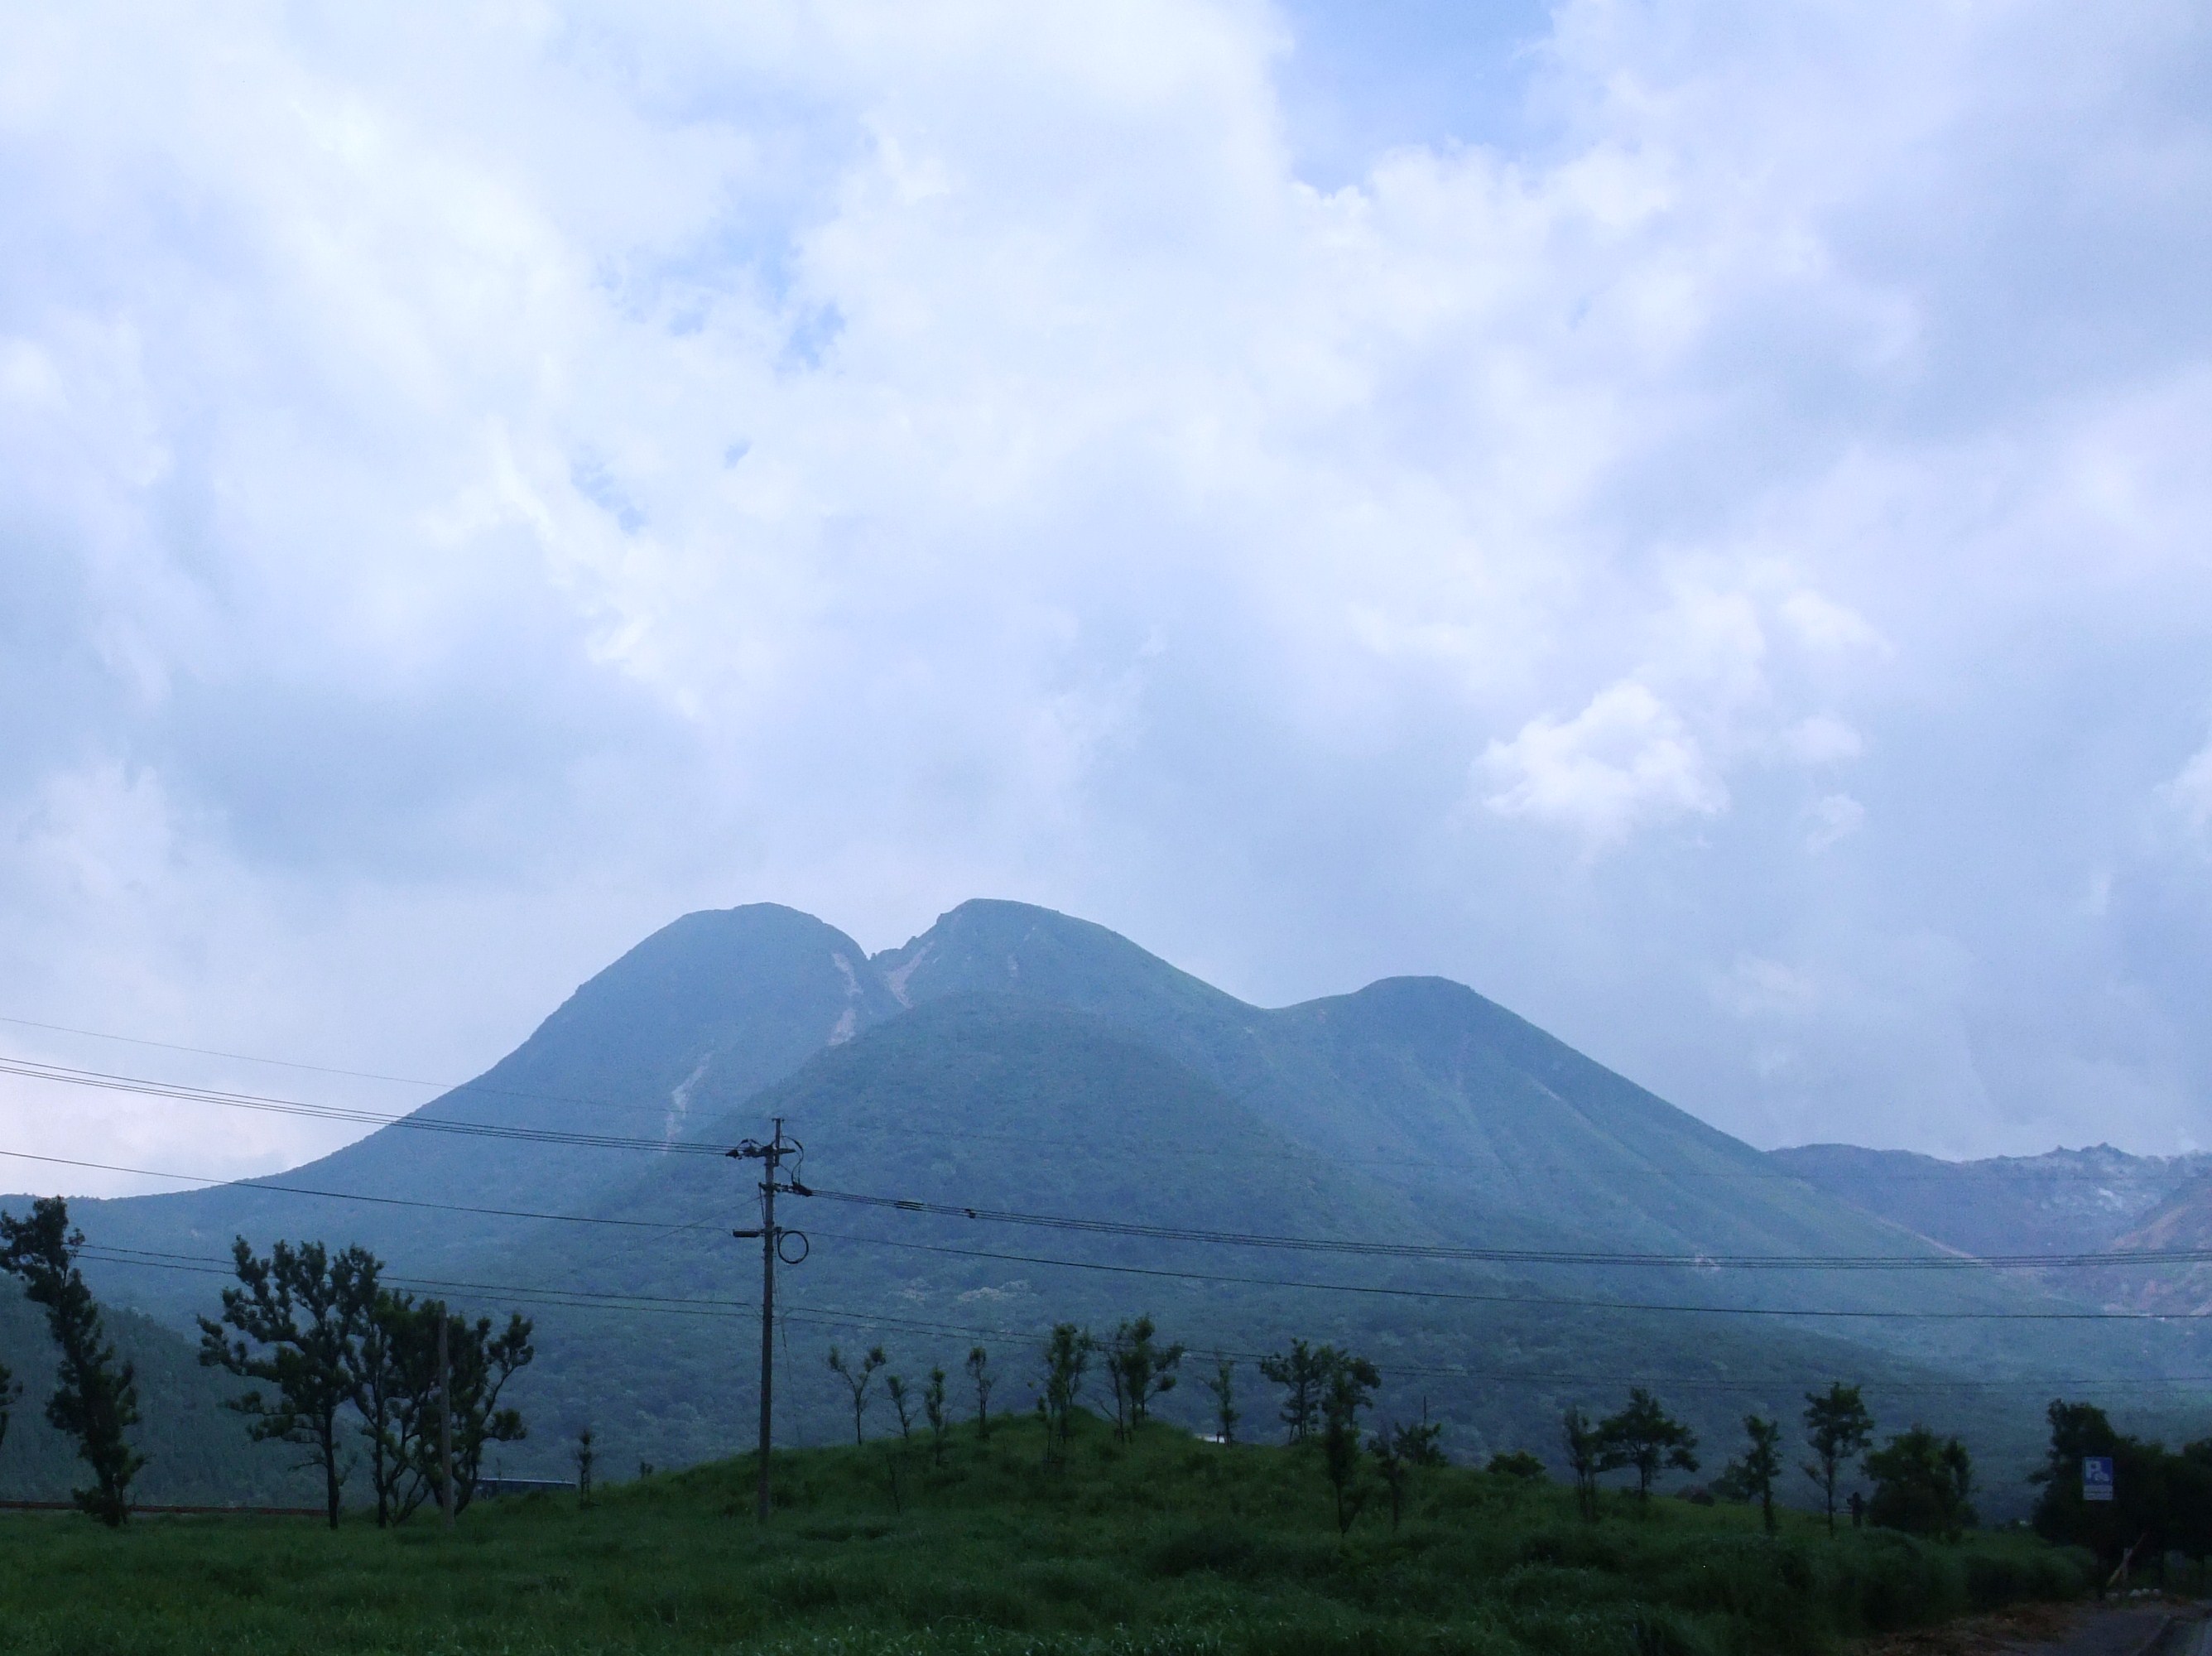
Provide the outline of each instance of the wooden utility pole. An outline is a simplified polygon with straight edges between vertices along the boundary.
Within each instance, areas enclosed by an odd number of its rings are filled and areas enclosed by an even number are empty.
[[[439,1305],[438,1349],[440,1409],[441,1504],[445,1526],[450,1530],[455,1523],[456,1505],[454,1490],[451,1394],[452,1374],[448,1336],[449,1316],[446,1306]]]
[[[761,1184],[762,1223],[760,1228],[733,1230],[732,1236],[743,1239],[758,1237],[763,1243],[760,1361],[760,1400],[757,1501],[757,1521],[766,1524],[771,1511],[769,1464],[772,1434],[772,1391],[775,1268],[786,1238],[796,1239],[800,1251],[785,1262],[795,1265],[805,1257],[806,1239],[802,1233],[779,1228],[775,1220],[775,1198],[779,1190],[802,1196],[812,1194],[795,1177],[780,1185],[776,1176],[783,1160],[803,1154],[803,1146],[784,1135],[782,1117],[776,1117],[771,1140],[765,1145],[749,1140],[727,1153],[732,1158],[760,1160],[763,1164]]]

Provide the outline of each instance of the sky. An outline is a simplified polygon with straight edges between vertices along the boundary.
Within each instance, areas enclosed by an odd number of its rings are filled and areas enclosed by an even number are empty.
[[[891,947],[969,896],[1020,898],[1096,919],[1248,1000],[1277,1005],[1407,972],[1465,981],[1699,1116],[1762,1147],[1829,1139],[1971,1156],[2106,1142],[2148,1154],[2212,1146],[2212,16],[2186,0],[1765,0],[851,4],[9,6],[0,96],[0,1043],[9,1056],[398,1109],[425,1089],[246,1062],[259,1056],[435,1081],[478,1072],[620,951],[684,910],[774,899]],[[0,1148],[222,1178],[289,1166],[359,1129],[0,1078]],[[16,1161],[0,1189],[147,1190],[163,1181]],[[213,1059],[42,1025],[245,1055]]]

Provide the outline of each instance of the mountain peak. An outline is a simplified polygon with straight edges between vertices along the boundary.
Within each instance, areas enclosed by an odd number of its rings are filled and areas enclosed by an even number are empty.
[[[999,993],[1051,1000],[1104,1014],[1166,1002],[1237,1008],[1242,1004],[1104,927],[1037,905],[1007,900],[980,898],[962,903],[906,945],[875,956],[872,963],[892,993],[908,1007],[953,993]]]

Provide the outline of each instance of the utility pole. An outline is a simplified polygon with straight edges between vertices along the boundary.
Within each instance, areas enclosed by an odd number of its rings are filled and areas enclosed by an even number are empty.
[[[451,1368],[448,1335],[449,1313],[442,1303],[439,1305],[438,1350],[440,1409],[441,1501],[445,1527],[450,1530],[455,1522],[451,1395]]]
[[[803,1146],[784,1135],[782,1117],[775,1117],[771,1140],[764,1145],[749,1139],[727,1153],[731,1158],[761,1160],[763,1165],[761,1184],[762,1223],[760,1228],[732,1230],[733,1237],[743,1239],[758,1237],[763,1244],[760,1364],[760,1406],[757,1501],[757,1520],[765,1525],[770,1515],[769,1460],[772,1431],[772,1379],[775,1267],[780,1257],[793,1266],[805,1259],[808,1245],[804,1233],[778,1227],[775,1219],[775,1198],[779,1190],[804,1196],[812,1194],[795,1176],[779,1184],[776,1173],[785,1160],[803,1157]],[[784,1257],[782,1251],[787,1237],[797,1242],[799,1251],[794,1257]]]

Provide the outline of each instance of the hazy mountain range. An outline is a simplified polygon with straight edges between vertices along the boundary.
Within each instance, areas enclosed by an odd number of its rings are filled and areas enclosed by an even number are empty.
[[[1706,1430],[1718,1465],[1747,1409],[1794,1414],[1798,1392],[1833,1378],[1862,1378],[1892,1425],[1911,1416],[1972,1430],[2007,1465],[2032,1455],[2046,1396],[2094,1388],[2154,1416],[2194,1402],[2203,1360],[2185,1324],[2083,1318],[2098,1304],[2156,1298],[2140,1272],[1992,1272],[1961,1256],[2100,1251],[2136,1236],[2191,1234],[2201,1167],[2097,1152],[1964,1166],[1825,1146],[1765,1155],[1649,1093],[1458,983],[1408,977],[1275,1011],[1248,1006],[1088,922],[1018,904],[969,902],[902,947],[872,956],[823,921],[771,904],[685,916],[592,978],[487,1075],[337,1154],[270,1181],[76,1205],[102,1294],[179,1330],[213,1304],[232,1236],[363,1241],[413,1284],[489,1310],[515,1305],[539,1319],[541,1359],[520,1386],[537,1431],[507,1470],[551,1470],[569,1433],[590,1423],[614,1464],[684,1461],[740,1447],[756,1395],[757,1248],[728,1233],[754,1221],[753,1170],[715,1153],[782,1116],[807,1148],[802,1178],[820,1195],[783,1203],[812,1252],[782,1276],[779,1422],[794,1442],[842,1430],[826,1345],[884,1342],[909,1379],[987,1344],[1006,1375],[999,1402],[1024,1404],[1036,1336],[1062,1317],[1103,1327],[1144,1310],[1196,1350],[1249,1356],[1299,1336],[1352,1342],[1384,1367],[1384,1412],[1432,1410],[1462,1456],[1523,1445],[1548,1453],[1565,1401],[1610,1408],[1632,1382],[1656,1385]],[[0,1446],[0,1487],[48,1476],[36,1428]],[[1284,1247],[1284,1238],[1389,1245],[1381,1253]],[[1242,1239],[1100,1233],[1100,1221]],[[1078,1222],[1040,1227],[964,1216],[968,1209]],[[1273,1414],[1246,1360],[1253,1429]],[[1404,1250],[1483,1250],[1488,1258],[1439,1259]]]

